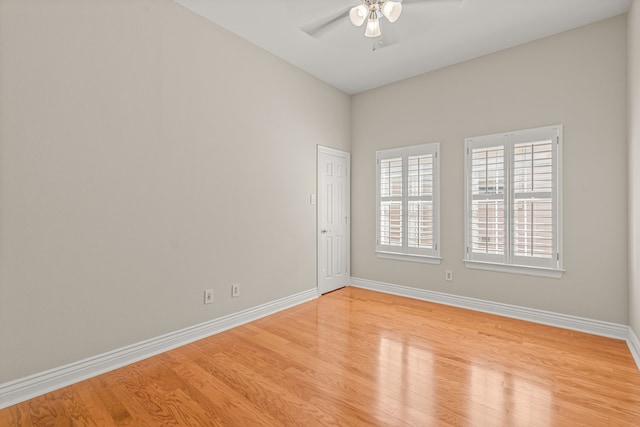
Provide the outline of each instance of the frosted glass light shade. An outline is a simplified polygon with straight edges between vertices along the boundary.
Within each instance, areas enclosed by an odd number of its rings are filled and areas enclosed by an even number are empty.
[[[399,18],[402,11],[402,3],[394,1],[387,0],[383,5],[382,10],[383,15],[388,19],[390,23],[394,22]]]
[[[377,37],[381,35],[379,19],[373,16],[375,16],[375,12],[373,12],[367,22],[367,24],[365,34],[366,37]]]
[[[351,8],[349,14],[350,20],[353,25],[358,26],[362,25],[366,19],[368,15],[368,11],[367,7],[363,4]]]

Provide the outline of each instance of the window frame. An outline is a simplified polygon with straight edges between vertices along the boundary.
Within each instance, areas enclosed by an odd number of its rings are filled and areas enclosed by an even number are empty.
[[[440,251],[440,142],[423,144],[376,151],[376,222],[375,251],[378,258],[433,264],[441,264]],[[432,240],[433,244],[431,248],[413,248],[408,246],[408,207],[410,199],[417,200],[415,196],[408,196],[408,184],[409,178],[408,161],[409,157],[429,155],[433,155],[432,162],[432,194],[431,198],[432,206]],[[402,246],[381,245],[381,239],[381,204],[382,200],[381,191],[381,161],[395,158],[402,158],[402,194],[401,198],[402,216]]]
[[[561,278],[563,271],[562,224],[562,149],[563,131],[562,124],[544,127],[469,138],[465,139],[464,155],[465,159],[464,170],[465,201],[464,242],[464,264],[469,268],[529,275],[556,278]],[[528,199],[523,197],[524,191],[516,192],[514,182],[515,146],[534,142],[552,140],[551,161],[552,180],[550,192],[552,225],[551,250],[552,254],[550,258],[517,255],[515,250],[516,244],[514,239],[515,217],[515,207],[517,200],[544,200],[534,196],[535,191],[531,191],[532,196]],[[474,196],[472,186],[472,157],[473,151],[491,147],[500,147],[504,150],[503,159],[503,190],[502,197],[485,195],[484,199],[489,200],[493,198],[503,201],[503,217],[504,249],[502,254],[479,253],[472,250],[473,243],[472,214]],[[482,195],[476,195],[476,200],[483,200]]]

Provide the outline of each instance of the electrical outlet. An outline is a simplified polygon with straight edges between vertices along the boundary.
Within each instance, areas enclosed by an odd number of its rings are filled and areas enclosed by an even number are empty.
[[[237,284],[232,284],[231,289],[231,296],[234,297],[239,297],[240,295],[240,284],[235,283]]]
[[[213,302],[214,298],[214,293],[213,289],[208,289],[204,291],[204,304],[210,304]]]
[[[451,270],[446,270],[445,273],[445,280],[448,281],[453,281],[453,271]]]

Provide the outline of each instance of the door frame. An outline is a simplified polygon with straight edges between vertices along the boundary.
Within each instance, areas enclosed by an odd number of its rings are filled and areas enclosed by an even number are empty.
[[[351,222],[350,205],[351,199],[350,195],[351,185],[351,165],[350,161],[351,153],[321,145],[317,145],[316,158],[316,271],[316,286],[318,295],[321,295],[320,288],[320,281],[321,270],[320,266],[321,242],[321,231],[319,222],[320,218],[320,209],[325,207],[321,205],[320,188],[320,153],[340,157],[346,158],[346,172],[347,182],[345,199],[346,203],[345,209],[346,213],[346,223],[345,240],[346,246],[344,254],[347,272],[344,285],[345,286],[349,285],[351,271],[350,264],[350,251],[351,247],[350,242]]]

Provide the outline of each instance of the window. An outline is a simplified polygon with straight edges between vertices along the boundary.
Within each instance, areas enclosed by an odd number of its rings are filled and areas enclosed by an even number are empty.
[[[465,139],[465,265],[469,267],[553,277],[560,277],[562,272],[561,234],[561,162],[562,126],[546,127],[509,133],[470,138]]]
[[[377,151],[377,205],[376,250],[378,257],[439,264],[439,143]]]

